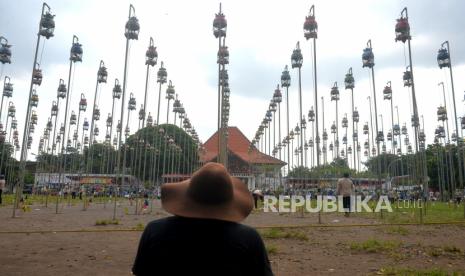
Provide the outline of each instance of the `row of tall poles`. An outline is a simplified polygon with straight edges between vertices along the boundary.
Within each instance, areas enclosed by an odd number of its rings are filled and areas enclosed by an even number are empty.
[[[281,134],[276,144],[274,137],[272,142],[269,134],[267,139],[267,129],[271,127],[270,122],[275,118],[276,104],[280,105],[281,97],[274,97],[280,93],[275,92],[266,112],[265,116],[255,134],[252,144],[266,153],[287,161],[287,172],[291,171],[294,161],[293,154],[297,155],[295,167],[302,166],[307,167],[307,151],[309,147],[312,151],[310,161],[311,168],[327,162],[326,152],[327,148],[326,144],[327,136],[323,118],[323,146],[320,147],[318,100],[317,85],[316,44],[318,25],[315,19],[315,9],[313,5],[304,23],[304,35],[307,40],[313,39],[313,54],[312,58],[313,72],[314,104],[315,108],[311,107],[308,114],[308,121],[312,123],[312,136],[307,142],[305,138],[306,120],[302,113],[301,70],[303,59],[299,42],[291,54],[291,60],[292,68],[298,69],[298,95],[299,115],[298,125],[292,129],[289,120],[289,99],[288,90],[291,78],[286,65],[281,77],[281,86],[286,89],[286,135],[281,142]],[[395,28],[396,41],[400,41],[407,45],[408,51],[408,60],[407,69],[403,75],[403,85],[411,90],[412,108],[413,112],[411,122],[414,134],[413,150],[408,137],[406,125],[400,127],[398,109],[396,105],[397,117],[397,124],[394,119],[394,108],[391,81],[387,82],[383,90],[383,99],[390,102],[390,109],[391,125],[386,138],[391,142],[391,153],[399,155],[416,153],[414,162],[415,166],[413,173],[415,177],[415,183],[423,186],[426,192],[428,178],[426,169],[425,140],[424,126],[420,126],[414,79],[411,45],[411,39],[407,8],[403,8]],[[375,80],[374,61],[372,43],[369,39],[362,55],[362,67],[369,68],[372,91],[372,96],[368,97],[371,127],[366,122],[363,128],[363,133],[369,136],[364,145],[366,157],[379,156],[386,151],[384,127],[378,124],[380,117],[382,122],[382,114],[378,114]],[[345,88],[351,91],[352,127],[352,141],[353,149],[347,146],[347,134],[342,138],[347,149],[340,151],[339,145],[339,113],[338,109],[339,91],[336,81],[331,89],[331,101],[335,101],[336,111],[336,120],[331,127],[331,132],[334,136],[334,144],[330,144],[330,150],[335,150],[333,158],[346,157],[348,162],[348,155],[353,152],[353,169],[360,170],[361,148],[358,141],[358,132],[359,114],[354,102],[354,93],[355,83],[352,68],[349,68],[344,80]],[[452,69],[450,58],[449,42],[445,41],[441,46],[437,59],[440,68],[448,67],[450,71],[455,122],[456,127],[454,135],[459,138]],[[381,158],[377,158],[377,172],[378,181],[381,182]],[[463,177],[462,168],[459,168],[459,179],[460,187],[463,187]],[[346,116],[342,120],[342,127],[347,129],[348,120]],[[404,143],[407,151],[402,152],[402,134],[405,138]],[[298,136],[297,146],[294,148],[293,144],[294,136]],[[281,129],[281,119],[278,117],[278,128]],[[461,164],[462,154],[458,154],[459,164]],[[437,112],[447,113],[445,107]],[[454,139],[460,145],[461,139]],[[273,151],[269,149],[272,143]],[[313,161],[316,154],[316,162]],[[369,137],[371,133],[371,144]]]
[[[84,94],[81,95],[77,117],[74,111],[69,114],[69,99],[72,91],[73,69],[75,63],[82,61],[83,50],[78,38],[74,34],[70,54],[70,61],[67,86],[64,79],[60,79],[57,91],[57,100],[52,102],[51,115],[48,119],[44,132],[40,139],[38,155],[48,158],[48,169],[44,163],[43,169],[48,172],[48,182],[52,183],[51,174],[53,169],[58,175],[58,189],[64,181],[68,155],[73,152],[81,155],[88,160],[71,160],[70,171],[77,169],[80,175],[84,172],[88,175],[93,172],[94,150],[90,150],[92,146],[98,144],[96,137],[100,134],[97,123],[100,119],[100,111],[98,104],[99,93],[102,84],[107,82],[108,73],[104,62],[100,61],[97,78],[92,109],[92,118],[90,122],[85,118],[82,127],[82,134],[78,133],[80,129],[81,114],[87,110],[87,100]],[[159,85],[159,93],[157,113],[157,119],[155,123],[150,113],[146,117],[147,94],[149,82],[150,67],[154,67],[157,63],[158,54],[152,38],[150,38],[145,64],[147,68],[144,98],[144,103],[141,107],[139,114],[139,127],[136,140],[136,148],[131,155],[131,174],[146,178],[148,150],[151,154],[152,165],[150,169],[151,183],[153,188],[159,180],[156,176],[163,169],[162,175],[175,172],[187,174],[191,173],[195,168],[197,152],[201,145],[199,138],[188,117],[183,106],[175,93],[174,87],[170,81],[167,89],[166,98],[168,103],[166,124],[169,124],[170,101],[175,99],[173,104],[174,124],[177,128],[176,119],[180,118],[179,129],[187,134],[194,144],[188,143],[187,137],[176,132],[168,133],[171,129],[160,125],[160,118],[161,89],[163,84],[167,82],[167,73],[162,61],[157,74],[157,81]],[[130,113],[136,109],[136,101],[132,92],[129,97],[127,118],[124,130],[125,142],[123,142],[123,124],[125,117],[125,104],[128,69],[129,44],[131,40],[137,40],[140,28],[134,7],[130,4],[128,21],[125,26],[126,48],[124,64],[124,73],[122,86],[116,78],[112,96],[112,112],[107,116],[103,155],[100,167],[102,172],[111,173],[110,168],[112,164],[116,164],[118,177],[116,184],[123,183],[123,179],[126,175],[128,142],[130,137]],[[13,218],[24,185],[25,165],[32,142],[32,138],[38,118],[36,112],[32,108],[38,107],[38,97],[36,89],[42,82],[42,72],[39,66],[38,57],[38,51],[42,36],[49,40],[53,35],[55,25],[54,18],[48,5],[43,3],[36,46],[23,138],[20,157],[19,184],[16,188],[15,202],[13,210]],[[3,64],[11,62],[11,52],[7,39],[0,37],[0,60]],[[113,146],[118,149],[116,156],[112,157],[112,142],[115,111],[115,101],[121,99],[120,119],[116,127],[117,135],[113,141]],[[13,87],[9,77],[5,77],[2,102],[0,109],[0,121],[4,97],[12,97]],[[16,129],[15,108],[11,101],[8,107],[7,125],[10,118],[14,118],[11,128]],[[146,128],[154,126],[161,138],[153,141],[148,141],[148,132]],[[60,109],[60,102],[65,99],[64,119],[61,127],[57,125]],[[191,164],[184,165],[182,170],[180,153],[183,149]],[[14,130],[15,148],[19,149],[18,133]],[[163,160],[155,164],[160,154],[161,147],[164,151]],[[73,144],[70,135],[72,125],[77,126],[72,136]],[[4,142],[5,132],[1,131],[0,139]],[[114,202],[114,218],[116,215],[116,196]],[[55,210],[58,214],[58,196]],[[142,172],[136,170],[135,167],[143,168]],[[89,130],[89,137],[85,134]],[[79,143],[79,136],[83,137]],[[87,164],[84,169],[83,164]],[[74,161],[78,163],[73,165]]]

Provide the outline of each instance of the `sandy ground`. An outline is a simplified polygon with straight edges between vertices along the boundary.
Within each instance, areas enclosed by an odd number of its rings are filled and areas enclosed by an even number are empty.
[[[396,227],[389,226],[353,227],[311,227],[281,230],[285,233],[297,233],[298,235],[278,238],[272,237],[264,239],[267,247],[272,249],[269,255],[275,275],[377,275],[381,269],[389,267],[423,269],[438,268],[448,272],[458,271],[465,274],[465,225],[433,225],[431,226],[402,226],[400,230]],[[129,275],[141,231],[132,232],[96,232],[66,233],[0,234],[0,275]],[[46,208],[42,205],[31,206],[31,212],[18,211],[19,217],[11,219],[11,207],[0,207],[0,231],[46,230],[113,229],[127,229],[143,225],[152,220],[169,215],[159,207],[159,202],[155,202],[151,214],[135,215],[135,206],[130,206],[127,201],[117,207],[118,225],[96,226],[96,220],[111,219],[113,212],[112,204],[93,203],[86,211],[82,211],[82,205],[60,205],[59,214],[55,214],[55,206],[53,202]],[[254,212],[244,223],[258,228],[273,225],[301,225],[316,224],[318,220],[317,214],[306,214],[304,218],[299,214],[281,214]],[[324,214],[322,218],[323,225],[335,226],[343,224],[377,224],[376,220],[357,217],[346,218],[341,214]],[[353,244],[359,244],[371,239],[382,242],[391,241],[399,245],[388,251],[370,252],[353,248]]]

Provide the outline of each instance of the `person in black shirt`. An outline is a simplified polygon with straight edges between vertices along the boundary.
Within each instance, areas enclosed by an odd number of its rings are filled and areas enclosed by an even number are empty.
[[[257,231],[250,227],[238,223],[248,216],[253,208],[253,199],[245,184],[239,180],[230,176],[222,165],[215,163],[208,163],[192,175],[192,179],[178,183],[167,183],[162,185],[161,190],[163,208],[174,216],[153,221],[147,225],[142,235],[132,271],[136,275],[273,275],[263,241]]]

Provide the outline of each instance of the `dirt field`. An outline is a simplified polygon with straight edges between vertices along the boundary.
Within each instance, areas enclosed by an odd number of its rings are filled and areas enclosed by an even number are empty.
[[[254,212],[244,223],[259,228],[267,246],[274,273],[278,275],[445,275],[455,272],[465,276],[465,224],[459,225],[389,226],[333,227],[344,224],[377,224],[377,220],[358,217],[345,218],[341,213],[322,216],[323,227],[290,228],[280,229],[260,228],[265,226],[304,225],[317,224],[319,218],[314,214],[306,214],[304,218],[299,214],[278,214]],[[127,232],[54,232],[23,234],[0,233],[0,275],[129,275],[141,232],[137,231]],[[0,232],[11,231],[40,231],[94,229],[137,229],[154,219],[169,215],[160,209],[159,202],[154,203],[152,214],[134,215],[135,208],[125,201],[117,210],[118,225],[95,226],[97,220],[110,220],[114,211],[111,204],[107,204],[105,209],[102,203],[94,203],[86,211],[82,211],[82,205],[67,206],[67,204],[60,205],[60,214],[55,214],[55,207],[52,203],[47,209],[42,205],[32,206],[30,212],[18,212],[19,218],[11,219],[11,207],[0,207]],[[435,274],[417,274],[422,272]]]

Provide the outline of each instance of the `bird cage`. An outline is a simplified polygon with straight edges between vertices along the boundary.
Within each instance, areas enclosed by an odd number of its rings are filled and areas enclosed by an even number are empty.
[[[34,68],[33,70],[32,83],[40,86],[42,82],[43,77],[42,72],[42,71],[37,64],[37,68]]]
[[[145,111],[143,105],[141,105],[139,112],[139,120],[140,120],[142,121],[145,117]]]
[[[56,139],[56,144],[55,144],[54,145],[54,149],[56,149],[56,145],[57,144],[60,144],[61,142],[61,136],[59,135],[57,135]]]
[[[14,118],[13,117],[11,124],[11,128],[13,129],[17,129],[18,123],[16,119]],[[32,122],[32,119],[31,121],[31,125],[36,125],[37,123],[37,117],[35,122]]]
[[[386,152],[386,146],[384,143],[382,146],[382,153],[385,154]]]
[[[118,140],[116,136],[113,138],[113,146],[115,146],[116,147],[118,143]]]
[[[172,86],[172,82],[170,79],[168,86],[166,90],[166,99],[170,100],[174,99],[175,91],[173,84]]]
[[[419,125],[419,120],[418,116],[412,115],[411,118],[411,123],[412,127],[418,127]]]
[[[404,42],[410,39],[411,39],[410,32],[410,28],[408,20],[408,18],[401,15],[401,16],[398,20],[397,18],[397,22],[395,26],[395,36],[396,34],[395,42],[400,41]]]
[[[341,158],[342,157],[345,157],[345,152],[343,148],[340,153]]]
[[[359,132],[355,131],[352,136],[354,141],[358,141],[358,133]]]
[[[100,108],[99,110],[98,106],[95,106],[94,110],[93,111],[93,120],[95,121],[99,121],[100,117]]]
[[[13,89],[13,85],[10,81],[10,78],[7,76],[5,76],[4,80],[3,93],[3,97],[7,97],[8,98],[12,97]]]
[[[308,143],[306,141],[304,145],[304,150],[307,151],[309,147]],[[280,150],[280,146],[278,143],[278,147]]]
[[[281,80],[281,85],[284,89],[284,87],[288,88],[291,84],[291,78],[288,70],[288,66],[286,65],[283,72],[282,71]]]
[[[31,106],[34,107],[38,107],[39,98],[37,93],[35,89],[32,91],[31,100]]]
[[[310,122],[314,122],[315,120],[315,113],[313,108],[312,106],[308,113],[308,121]]]
[[[398,143],[397,144],[397,140],[393,140],[393,146],[396,147]]]
[[[374,55],[371,47],[368,47],[363,50],[362,59],[362,65],[363,69],[365,67],[371,68],[375,65],[374,60]]]
[[[308,143],[309,147],[313,148],[314,147],[314,143],[313,139],[309,139]]]
[[[339,99],[339,91],[337,86],[337,82],[336,81],[331,89],[331,101],[338,101]]]
[[[387,134],[387,139],[388,141],[392,141],[392,134],[390,130],[389,130]]]
[[[27,142],[27,149],[31,149],[33,138],[30,136],[29,135]]]
[[[315,19],[315,17],[313,13],[314,9],[314,6],[312,6],[310,10],[310,13],[307,17],[306,15],[305,21],[303,27],[304,32],[304,36],[307,40],[311,38],[312,38],[316,39],[317,37],[318,25]]]
[[[51,114],[52,118],[54,116],[57,116],[58,112],[58,106],[56,101],[53,101],[52,103]]]
[[[364,123],[363,130],[363,134],[368,135],[369,134],[369,130],[368,123],[366,123],[365,125]]]
[[[88,145],[89,143],[89,138],[90,137],[86,136],[84,138],[84,145]]]
[[[158,54],[156,48],[153,44],[153,38],[151,37],[150,39],[149,46],[146,52],[146,59],[145,64],[147,65],[154,66],[157,64]]]
[[[276,112],[277,110],[277,104],[272,100],[269,105],[269,110],[272,112]]]
[[[334,147],[333,143],[330,143],[329,146],[329,150],[332,151],[333,151]]]
[[[352,154],[352,147],[350,146],[348,146],[347,153],[348,155]]]
[[[109,133],[108,132],[105,136],[105,142],[106,144],[110,144],[111,140],[111,137]]]
[[[400,128],[398,124],[394,124],[393,128],[393,132],[394,136],[396,136],[400,135]]]
[[[279,88],[279,84],[278,83],[277,87],[274,92],[273,97],[273,102],[277,104],[282,102],[282,94]]]
[[[410,154],[414,153],[413,152],[412,147],[410,144],[407,146],[407,152]]]
[[[134,15],[135,11],[133,6],[131,4],[130,7],[130,13],[129,18],[125,26],[125,37],[129,40],[137,40],[139,35],[140,30],[140,26],[138,20]]]
[[[230,95],[230,91],[229,84],[227,85],[225,85],[222,90],[223,98],[225,99],[229,99]]]
[[[70,60],[74,62],[82,62],[82,57],[83,53],[82,46],[78,41],[78,38],[75,36],[73,36],[73,41],[72,46],[70,52]]]
[[[465,129],[465,117],[462,117],[461,120],[461,128],[464,129]]]
[[[16,109],[13,103],[11,102],[9,102],[8,109],[8,116],[10,117],[14,117],[16,112]]]
[[[157,73],[157,82],[161,84],[163,84],[167,82],[167,72],[165,68],[163,66],[163,62],[161,62],[161,65]]]
[[[34,133],[35,129],[34,125],[32,123],[29,128],[29,133]]]
[[[411,87],[413,83],[412,74],[408,67],[407,69],[403,74],[403,79],[404,87]]]
[[[77,117],[74,111],[72,111],[70,117],[70,125],[75,125],[77,121]]]
[[[0,133],[0,143],[4,143],[6,138],[6,132],[2,131]]]
[[[420,142],[424,142],[426,138],[426,136],[424,130],[420,130],[418,135],[418,139]]]
[[[438,50],[437,59],[438,65],[441,70],[444,67],[450,67],[451,63],[450,59],[450,55],[447,49],[443,47],[442,47]]]
[[[11,62],[11,57],[12,53],[10,49],[11,45],[8,45],[8,40],[5,38],[1,36],[0,37],[0,62],[3,64],[7,63],[10,64]]]
[[[409,138],[407,135],[404,139],[404,144],[407,144],[405,145],[409,144]]]
[[[89,129],[89,123],[86,118],[85,120],[84,118],[83,126],[83,130],[86,131]]]
[[[31,124],[36,125],[37,125],[38,117],[36,112],[34,110],[31,114]],[[15,119],[14,121],[16,121]]]
[[[67,142],[66,146],[66,150],[67,152],[71,152],[73,150],[72,143],[70,139],[68,139]]]
[[[104,62],[102,61],[100,61],[100,64],[97,75],[97,82],[100,83],[105,83],[107,82],[108,72],[107,74],[107,69],[104,65]]]
[[[93,131],[94,136],[99,136],[99,130],[98,126],[95,126],[94,129],[94,133]]]
[[[342,119],[342,126],[343,128],[347,128],[348,126],[348,122],[347,115],[345,115]]]
[[[221,69],[219,73],[219,77],[220,85],[225,86],[229,86],[229,77],[227,69],[223,69],[225,68]]]
[[[323,139],[324,141],[328,140],[328,135],[326,129],[324,129],[323,134]]]
[[[451,140],[454,142],[458,141],[457,140],[457,136],[455,132],[454,131],[451,135]]]
[[[331,133],[334,134],[336,133],[336,126],[334,122],[333,123],[331,126]]]
[[[392,98],[392,89],[390,85],[386,85],[383,90],[384,100],[391,100]]]
[[[76,129],[73,134],[73,139],[75,142],[78,138],[78,132]]]
[[[221,65],[225,65],[229,64],[229,51],[227,46],[220,46],[219,51],[218,49],[217,59],[217,63]]]
[[[51,132],[50,131],[52,130],[53,126],[51,119],[50,117],[47,122],[46,127],[47,131]]]
[[[223,37],[227,36],[226,35],[227,26],[227,22],[225,18],[225,16],[221,11],[221,7],[220,5],[220,10],[218,14],[215,14],[215,17],[213,23],[213,33],[216,38]]]
[[[364,149],[369,149],[369,143],[370,142],[366,141],[364,143]]]
[[[399,147],[397,150],[397,154],[400,155],[402,154],[402,151]]]
[[[113,90],[113,98],[116,99],[120,99],[122,93],[122,89],[118,79],[115,79],[115,83],[112,92]]]
[[[59,84],[57,91],[57,98],[62,98],[63,100],[66,96],[67,89],[63,79],[60,79]]]
[[[447,111],[445,107],[443,106],[439,106],[437,110],[437,117],[438,121],[443,121],[447,120]]]
[[[297,124],[296,127],[294,129],[294,134],[296,135],[300,135],[301,128],[300,130],[300,128]]]
[[[65,131],[65,128],[63,124],[62,123],[59,129],[60,136],[61,135],[63,135]]]
[[[173,103],[173,111],[174,113],[178,113],[180,109],[181,105],[181,104],[178,98],[178,96],[177,94]]]
[[[359,121],[359,113],[356,107],[353,112],[353,121],[356,123],[360,122]]]
[[[376,148],[374,147],[372,147],[371,151],[373,156],[377,155],[376,154]]]
[[[326,145],[323,145],[322,147],[322,151],[325,155],[327,153],[327,149]]]
[[[297,41],[296,47],[293,51],[293,52],[291,56],[291,67],[294,68],[301,68],[303,62],[303,58],[300,47],[300,43],[298,42]]]
[[[347,137],[345,134],[342,139],[343,144],[346,145],[348,141]]]
[[[16,139],[14,140],[18,139],[19,133],[17,130],[14,130],[13,133],[13,139]]]
[[[41,15],[39,34],[47,39],[54,36],[55,21],[54,20],[55,15],[53,15],[48,11],[47,11]],[[44,5],[46,5],[45,2]]]
[[[85,112],[87,107],[87,101],[84,95],[85,94],[81,94],[81,96],[79,104],[79,111]]]
[[[377,140],[379,142],[384,142],[384,135],[383,131],[378,131]]]
[[[106,127],[110,128],[111,126],[112,128],[112,121],[113,123],[112,117],[110,113],[109,112],[106,120]]]
[[[128,137],[130,133],[130,129],[129,126],[126,126],[125,131],[124,130],[125,137]]]
[[[344,82],[345,86],[345,89],[353,89],[355,87],[354,82],[355,82],[352,71],[352,68],[350,68],[348,73],[345,76]]]
[[[402,131],[402,135],[407,135],[407,128],[405,124],[402,126],[401,133]]]

